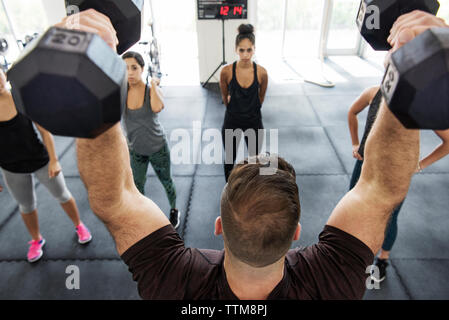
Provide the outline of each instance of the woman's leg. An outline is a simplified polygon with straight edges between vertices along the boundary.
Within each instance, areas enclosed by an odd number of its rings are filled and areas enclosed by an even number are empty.
[[[252,128],[248,128],[243,132],[246,132],[246,130],[251,130],[250,136],[246,135],[245,136],[245,140],[247,147],[249,156],[256,156],[260,154],[262,147],[264,139],[264,135],[262,130],[264,129],[263,124],[261,123],[257,126]],[[259,135],[259,130],[261,130],[260,134]]]
[[[166,192],[171,208],[172,209],[176,209],[176,189],[171,174],[171,166],[170,151],[166,142],[162,149],[149,157],[149,160],[155,172],[162,184]]]
[[[12,173],[2,169],[2,173],[4,178],[5,184],[13,198],[15,199],[19,206],[22,218],[29,233],[33,240],[39,241],[41,237],[38,220],[38,214],[36,208],[36,199],[34,187],[34,183],[32,174],[22,174]]]
[[[349,190],[351,190],[354,188],[358,181],[360,177],[363,164],[363,161],[361,160],[356,160],[356,162],[353,171],[350,183],[350,187]]]
[[[131,150],[130,151],[131,167],[132,169],[134,181],[137,188],[143,196],[145,193],[145,182],[146,184],[148,166],[150,161],[148,156],[141,155]]]
[[[237,155],[237,148],[240,142],[241,136],[232,135],[232,131],[237,130],[232,128],[228,128],[225,124],[222,129],[222,140],[224,148],[225,154],[224,171],[226,182],[227,182],[234,165]],[[226,139],[226,135],[229,135],[228,139]],[[229,137],[231,137],[231,141]]]
[[[50,179],[48,175],[48,165],[36,171],[35,174],[38,179],[49,191],[53,196],[60,204],[62,208],[73,223],[75,227],[79,226],[81,222],[80,217],[79,211],[77,207],[76,202],[66,185],[64,176],[61,171],[55,178]]]
[[[382,249],[379,255],[379,258],[384,260],[389,258],[390,251],[391,251],[394,245],[398,232],[398,222],[397,224],[398,215],[400,211],[405,200],[393,211],[393,212],[389,223],[386,229],[385,238],[382,247]]]

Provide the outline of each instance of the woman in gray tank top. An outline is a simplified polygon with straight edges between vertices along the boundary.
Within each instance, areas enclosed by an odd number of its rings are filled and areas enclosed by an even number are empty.
[[[147,178],[148,165],[151,164],[155,172],[162,184],[166,192],[171,207],[170,216],[170,221],[176,229],[180,223],[180,213],[176,206],[176,189],[171,174],[170,166],[171,168],[170,152],[164,130],[158,119],[158,113],[163,110],[164,106],[161,90],[153,79],[150,86],[142,81],[142,76],[145,64],[144,60],[140,54],[132,51],[125,53],[122,57],[127,64],[128,76],[128,93],[127,106],[125,109],[123,117],[123,125],[126,135],[130,152],[131,166],[136,186],[143,195],[145,194],[145,185]]]

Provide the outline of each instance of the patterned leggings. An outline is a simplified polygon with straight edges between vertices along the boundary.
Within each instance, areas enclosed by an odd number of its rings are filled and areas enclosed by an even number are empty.
[[[155,172],[162,184],[166,192],[170,205],[172,209],[176,208],[176,191],[174,183],[171,176],[171,172],[170,168],[171,164],[170,155],[170,151],[166,143],[161,150],[149,156],[141,155],[131,150],[130,149],[131,166],[134,178],[135,185],[142,194],[145,195],[145,185],[147,178],[147,170],[150,162]]]

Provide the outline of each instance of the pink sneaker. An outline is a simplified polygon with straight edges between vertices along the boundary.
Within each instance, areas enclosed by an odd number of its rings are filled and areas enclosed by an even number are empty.
[[[92,236],[87,227],[82,223],[77,227],[76,226],[76,231],[78,235],[78,242],[81,244],[85,244],[91,241],[92,237]]]
[[[42,256],[43,255],[43,251],[42,249],[45,244],[45,239],[41,238],[39,241],[33,240],[29,242],[30,246],[28,251],[27,258],[30,263],[38,261]]]

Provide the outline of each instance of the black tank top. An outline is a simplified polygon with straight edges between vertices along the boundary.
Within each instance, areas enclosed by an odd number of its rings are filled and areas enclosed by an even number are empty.
[[[376,119],[380,106],[382,99],[382,95],[381,90],[379,90],[373,99],[369,108],[369,109],[366,122],[364,135],[361,142],[358,153],[363,157],[364,157],[364,151],[366,142],[370,132]]]
[[[229,85],[229,90],[231,98],[226,110],[225,122],[244,127],[251,127],[260,123],[262,118],[261,113],[261,105],[259,95],[259,90],[260,86],[258,81],[257,70],[257,65],[253,61],[254,73],[254,80],[251,86],[247,88],[242,88],[238,82],[236,76],[236,70],[237,62],[234,62],[233,67],[233,72],[231,81]]]
[[[32,173],[45,166],[49,161],[49,156],[47,150],[39,139],[31,121],[23,115],[19,113],[12,119],[7,121],[0,122],[0,167],[8,171],[15,173]]]

